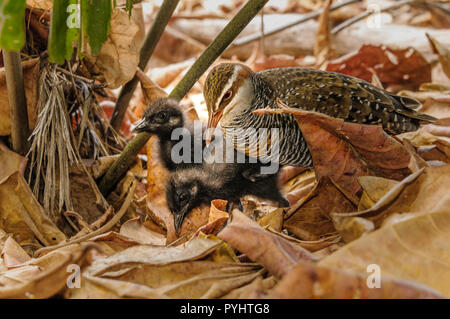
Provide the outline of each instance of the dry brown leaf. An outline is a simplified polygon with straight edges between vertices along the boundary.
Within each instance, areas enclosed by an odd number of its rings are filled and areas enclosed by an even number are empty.
[[[155,83],[143,72],[138,68],[136,72],[136,75],[139,80],[141,84],[141,87],[144,99],[144,104],[148,104],[152,101],[158,98],[162,98],[167,97],[167,93],[159,87],[159,85]]]
[[[226,207],[228,202],[229,201],[218,199],[211,201],[211,205],[208,219],[208,223],[216,222],[216,221],[225,219],[226,220],[228,219],[229,215],[226,211]]]
[[[4,144],[0,142],[0,163],[3,163],[0,167],[0,181],[1,181],[11,175],[17,171],[23,175],[25,171],[27,163],[27,159],[16,153],[7,148]]]
[[[114,212],[114,208],[111,206],[107,208],[103,215],[94,222],[92,224],[88,225],[84,220],[80,221],[79,222],[80,217],[82,220],[82,217],[78,215],[79,216],[77,220],[77,222],[81,225],[83,225],[83,228],[76,234],[72,237],[73,239],[84,236],[85,235],[100,228],[105,225],[107,221],[111,218]],[[68,215],[77,214],[74,212],[65,212],[66,217]]]
[[[206,205],[202,205],[191,210],[191,211],[184,219],[178,235],[176,234],[173,216],[167,207],[164,196],[160,196],[157,201],[155,200],[147,200],[147,212],[152,220],[167,230],[166,244],[170,244],[179,239],[184,238],[181,240],[186,241],[188,236],[193,234],[202,226],[208,223],[208,219],[210,207]],[[183,242],[177,241],[178,245]]]
[[[154,54],[158,57],[164,60],[172,63],[181,62],[196,56],[201,53],[206,49],[206,46],[200,42],[192,38],[191,38],[189,34],[171,27],[170,25],[164,29],[164,32],[155,49]]]
[[[35,236],[41,242],[46,245],[54,245],[66,239],[66,237],[53,223],[47,216],[42,207],[36,199],[24,178],[17,172],[16,172],[0,181],[0,228],[9,233],[13,233],[16,241],[20,244],[33,242]]]
[[[450,214],[448,200],[446,205],[437,198],[422,197],[424,192],[429,194],[436,190],[441,181],[436,170],[432,176],[428,176],[428,184],[421,183],[422,192],[410,198],[414,201],[427,201],[428,207],[420,204],[414,206],[414,211],[425,213],[405,215],[406,219],[397,223],[384,226],[376,231],[350,243],[334,253],[320,261],[318,265],[334,267],[364,274],[368,265],[375,264],[381,268],[381,278],[388,277],[419,282],[435,289],[447,297],[450,297],[450,256],[449,252],[450,238]],[[444,186],[436,195],[442,195],[444,191],[448,194],[448,186]],[[434,178],[435,185],[431,184],[430,178]],[[434,210],[432,203],[438,203]],[[408,192],[408,185],[403,193]],[[400,206],[397,211],[402,212]],[[447,180],[449,175],[447,167]]]
[[[339,72],[348,75],[354,76],[370,82],[373,74],[370,70],[374,70],[385,88],[393,85],[400,85],[405,88],[416,89],[423,83],[431,82],[431,66],[418,51],[412,48],[400,49],[393,49],[381,46],[367,45],[363,45],[358,52],[353,53],[330,62],[327,67],[327,71]]]
[[[415,92],[406,90],[401,91],[397,94],[404,96],[410,97],[418,100],[423,103],[420,111],[438,118],[450,118],[450,87],[429,84],[425,84],[420,87],[420,91]]]
[[[284,166],[280,173],[280,181],[282,192],[286,198],[291,204],[291,206],[304,198],[309,195],[314,188],[316,184],[316,179],[314,170],[305,170],[301,168],[301,170],[295,170],[294,167],[284,171]],[[296,176],[292,178],[292,175],[296,175]],[[297,173],[300,171],[300,174]]]
[[[98,56],[93,56],[90,52],[90,48],[86,49],[84,60],[93,74],[101,74],[104,78],[110,88],[117,88],[131,80],[134,76],[139,63],[139,51],[143,40],[144,30],[142,15],[142,8],[135,7],[133,10],[132,18],[130,19],[128,13],[118,8],[113,10],[111,18],[111,27],[108,36],[107,41],[103,44]]]
[[[16,265],[16,268],[0,273],[0,298],[48,298],[53,296],[66,287],[68,276],[74,273],[68,271],[68,266],[77,264],[81,266],[84,258],[94,246],[92,244],[82,245],[75,244],[51,252],[41,257],[31,259],[20,265]]]
[[[438,54],[439,60],[447,77],[450,78],[450,50],[444,46],[429,34],[427,33],[426,35],[429,41],[433,51],[436,54]]]
[[[40,57],[22,62],[22,66],[24,79],[25,92],[26,96],[29,126],[31,130],[35,128],[38,112],[37,108],[38,96],[38,92]],[[10,135],[11,133],[10,111],[6,83],[6,78],[5,69],[3,66],[0,70],[0,136]]]
[[[372,75],[371,84],[381,89],[385,89],[384,88],[380,80],[375,72],[373,70]]]
[[[146,74],[150,78],[158,85],[163,88],[167,86],[175,80],[181,73],[192,65],[196,61],[193,59],[189,59],[178,63],[171,64],[166,66],[154,68],[150,69]]]
[[[166,265],[180,262],[197,260],[205,257],[217,249],[222,242],[204,238],[194,238],[193,240],[176,247],[168,247],[144,245],[134,246],[126,249],[107,258],[95,260],[91,266],[86,270],[90,275],[99,276],[124,268],[128,268],[130,264]]]
[[[66,297],[77,298],[109,298],[126,297],[161,298],[169,297],[180,298],[210,298],[219,297],[237,287],[247,284],[258,276],[259,267],[253,265],[206,261],[194,261],[212,254],[223,245],[223,241],[203,238],[196,238],[180,247],[155,247],[142,245],[130,248],[106,258],[98,259],[83,273],[82,289],[66,289]]]
[[[125,236],[141,244],[156,245],[161,245],[161,246],[165,245],[166,239],[164,235],[160,234],[149,229],[141,222],[139,217],[132,219],[130,219],[123,224],[120,229],[120,234]]]
[[[450,163],[450,136],[437,136],[430,133],[437,133],[428,125],[414,132],[405,133],[399,136],[401,139],[406,140],[410,143],[417,149],[417,153],[426,161],[439,161],[443,163]],[[450,126],[434,126],[441,129],[446,129],[450,130]]]
[[[222,231],[217,236],[226,241],[229,245],[248,256],[253,261],[262,265],[272,274],[278,277],[285,275],[295,264],[301,260],[313,260],[314,258],[308,251],[298,246],[293,244],[288,241],[265,230],[255,222],[250,219],[237,210],[233,210],[232,219]]]
[[[335,212],[353,212],[356,206],[327,178],[323,178],[313,190],[306,199],[291,207],[288,212],[289,216],[284,223],[285,228],[291,233],[295,235],[299,238],[306,241],[317,241],[332,234],[336,233],[335,227],[330,217],[330,213]]]
[[[42,9],[49,10],[53,7],[53,1],[51,0],[27,0],[26,2],[27,6],[29,6],[33,8],[38,8]]]
[[[149,140],[146,145],[147,155],[147,185],[148,183],[147,198],[150,200],[155,200],[159,199],[158,202],[164,202],[164,204],[166,200],[161,198],[164,197],[164,186],[167,179],[169,175],[169,171],[165,168],[161,162],[158,157],[158,139],[156,136],[152,136]]]
[[[350,241],[359,237],[361,233],[352,233],[355,229],[348,225],[356,218],[363,218],[373,223],[376,228],[380,226],[386,218],[396,213],[425,212],[434,212],[444,210],[450,208],[450,196],[448,191],[450,183],[450,165],[436,167],[428,167],[412,174],[399,183],[394,186],[370,208],[360,212],[352,213],[332,213],[331,216],[334,222],[336,229],[340,231],[346,241]]]
[[[428,98],[424,103],[422,106],[420,111],[426,114],[439,118],[439,119],[450,118],[450,92],[446,94],[442,94],[442,98],[440,99]]]
[[[211,201],[210,212],[209,210],[208,220],[206,225],[200,227],[193,236],[197,236],[201,233],[208,235],[216,235],[223,227],[229,218],[229,214],[225,211],[226,209],[227,201],[219,199]]]
[[[168,297],[159,293],[154,289],[141,285],[135,283],[91,276],[87,274],[82,275],[81,287],[78,289],[66,289],[64,294],[65,298],[80,299],[107,299],[130,298],[168,299]]]
[[[311,252],[314,252],[325,249],[325,248],[338,243],[340,240],[340,235],[329,235],[314,241],[299,240],[299,239],[292,237],[281,232],[277,232],[269,228],[267,230],[289,241],[306,249]]]
[[[291,299],[296,298],[333,299],[364,299],[371,298],[375,299],[422,298],[442,298],[443,296],[430,288],[410,282],[392,279],[383,277],[380,289],[369,288],[367,284],[367,273],[353,273],[339,269],[305,262],[301,262],[284,277],[266,296],[268,298],[287,298]]]
[[[441,140],[441,138],[433,135],[425,131],[422,128],[418,130],[417,131],[404,133],[400,135],[398,135],[399,138],[408,140],[413,146],[417,148],[425,146],[429,146],[434,145],[435,141]]]
[[[426,125],[428,126],[424,127],[424,131],[428,132],[434,135],[444,137],[450,137],[450,126],[446,126],[430,125]]]
[[[24,263],[30,260],[31,258],[22,248],[12,237],[8,237],[5,242],[1,251],[0,257],[3,258],[3,263],[6,268],[12,268],[19,265]]]
[[[134,240],[113,231],[110,231],[105,233],[91,238],[90,241],[94,241],[98,245],[102,252],[101,257],[111,256],[126,249],[140,244],[140,243]]]
[[[276,232],[280,232],[281,231],[283,227],[284,213],[284,209],[282,208],[276,208],[261,218],[257,221],[260,226],[265,227],[269,227],[276,231]]]
[[[78,164],[69,167],[69,180],[70,196],[72,205],[71,209],[81,216],[86,223],[91,224],[103,215],[108,206],[108,204],[101,193],[93,177],[88,175],[84,169]],[[92,165],[98,165],[97,161],[92,162],[84,162],[86,169]],[[58,181],[55,192],[58,194],[59,190],[59,183]],[[58,214],[56,211],[56,217]]]
[[[269,289],[273,288],[277,281],[273,276],[268,277],[264,279],[260,276],[247,285],[233,290],[228,294],[222,297],[224,299],[253,299],[262,298],[266,294]]]
[[[363,193],[360,199],[358,207],[358,212],[370,208],[379,200],[393,187],[400,182],[394,180],[373,176],[362,176],[357,179],[363,189]]]
[[[267,57],[260,55],[254,62],[249,65],[255,72],[259,72],[265,70],[274,68],[287,67],[294,67],[299,66],[294,56],[283,54],[278,54],[276,55],[271,55]]]
[[[204,260],[211,260],[215,262],[223,262],[232,263],[234,262],[238,263],[240,262],[233,249],[226,243],[213,234],[205,234],[201,232],[197,236],[201,238],[206,238],[212,240],[214,240],[221,243],[221,245]]]
[[[95,276],[87,270],[83,275],[82,285],[81,289],[66,289],[66,297],[75,298],[123,298],[127,297],[144,298],[218,298],[241,286],[248,284],[260,275],[260,268],[253,264],[220,263],[209,261],[185,261],[160,265],[149,263],[125,266],[120,270],[115,270]]]
[[[428,5],[427,8],[429,11],[431,15],[431,22],[434,27],[437,28],[447,29],[450,28],[450,18],[448,14],[448,13],[441,9],[431,5]]]
[[[297,176],[301,174],[306,174],[309,172],[314,172],[311,170],[309,170],[305,168],[293,166],[284,166],[280,169],[279,174],[279,181],[281,185],[283,185],[287,183]]]

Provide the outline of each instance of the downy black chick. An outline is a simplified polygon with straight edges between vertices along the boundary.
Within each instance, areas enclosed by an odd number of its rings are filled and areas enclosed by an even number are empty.
[[[201,130],[195,134],[193,125],[185,120],[184,112],[182,108],[176,100],[167,98],[159,98],[152,102],[145,111],[142,118],[136,125],[133,131],[138,132],[146,132],[158,136],[159,141],[158,145],[161,162],[170,171],[177,169],[184,169],[202,165],[201,153],[205,144]],[[178,153],[172,154],[173,147],[185,139],[189,142],[183,144],[184,147],[180,148],[181,152],[185,151],[189,154]],[[177,129],[181,129],[185,129],[183,135],[176,133],[172,140],[172,133]]]
[[[269,164],[255,163],[248,163],[249,158],[245,157],[246,163],[226,163],[226,161],[214,161],[211,163],[205,159],[202,167],[181,170],[177,170],[171,174],[166,184],[166,201],[170,210],[174,216],[174,223],[176,231],[178,232],[186,215],[194,208],[202,204],[208,204],[215,199],[223,199],[235,204],[240,204],[240,198],[246,195],[253,195],[263,199],[270,200],[278,203],[280,207],[288,207],[289,203],[280,192],[278,185],[278,167],[273,171],[267,174],[261,172],[263,166],[269,167]],[[219,143],[225,139],[218,140],[217,137],[208,147],[214,147],[215,143]],[[235,158],[237,157],[237,152],[231,148],[234,152]]]

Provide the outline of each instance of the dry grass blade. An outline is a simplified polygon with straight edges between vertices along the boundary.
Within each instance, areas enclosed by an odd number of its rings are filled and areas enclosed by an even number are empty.
[[[79,162],[80,158],[73,146],[70,124],[67,111],[67,107],[62,86],[63,82],[57,75],[56,71],[50,67],[44,67],[39,83],[40,91],[38,104],[39,114],[37,124],[29,139],[33,140],[27,157],[31,156],[30,171],[28,182],[33,186],[33,192],[37,198],[43,202],[45,210],[51,215],[55,214],[55,211],[61,211],[64,205],[67,209],[72,209],[72,205],[70,197],[69,176],[69,166]],[[56,206],[54,193],[59,189],[58,199],[59,197],[58,205]],[[34,184],[30,183],[34,177]],[[57,187],[57,182],[59,178],[59,187]],[[41,186],[43,186],[43,190],[41,193]]]

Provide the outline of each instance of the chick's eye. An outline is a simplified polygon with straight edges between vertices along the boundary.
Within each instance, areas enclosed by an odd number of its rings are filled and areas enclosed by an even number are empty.
[[[152,121],[156,123],[161,123],[165,121],[166,119],[166,115],[163,111],[162,113],[157,113],[152,117]]]
[[[181,193],[179,196],[179,200],[180,202],[184,202],[188,200],[188,195],[185,193]]]

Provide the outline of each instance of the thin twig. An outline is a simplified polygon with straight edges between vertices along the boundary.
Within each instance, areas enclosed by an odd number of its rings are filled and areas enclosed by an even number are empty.
[[[35,251],[34,255],[39,256],[43,252],[49,251],[84,241],[86,241],[98,235],[100,235],[108,231],[124,216],[128,209],[130,205],[134,195],[134,193],[137,183],[134,181],[130,188],[126,198],[120,209],[105,225],[101,227],[96,230],[82,236],[66,242],[55,245],[42,248]]]
[[[364,12],[351,18],[346,20],[342,23],[332,29],[331,34],[334,35],[341,31],[345,28],[350,26],[357,22],[362,20],[374,14],[375,13],[379,13],[389,11],[400,7],[406,4],[411,4],[409,3],[417,2],[417,0],[403,0],[391,5],[384,8],[380,9],[380,11],[367,10]]]
[[[313,12],[309,13],[294,21],[284,25],[279,26],[268,31],[264,32],[264,36],[269,36],[280,32],[297,25],[318,17],[322,14],[323,9],[320,9]],[[261,35],[260,33],[257,33],[237,39],[230,47],[233,48],[245,45],[253,41],[260,39]],[[348,1],[341,3],[333,5],[330,9],[330,11],[333,11],[348,5],[362,1],[360,0],[348,0]]]
[[[3,50],[3,56],[6,74],[6,80],[10,110],[11,126],[11,135],[13,150],[21,155],[25,155],[27,151],[28,145],[29,128],[26,98],[25,93],[23,72],[22,67],[20,53],[16,51],[7,51]]]
[[[79,80],[87,83],[91,83],[91,84],[95,82],[95,80],[93,79],[89,79],[79,75],[75,74],[72,72],[70,72],[65,69],[60,67],[56,67],[56,70],[61,72],[71,77],[75,78]]]

